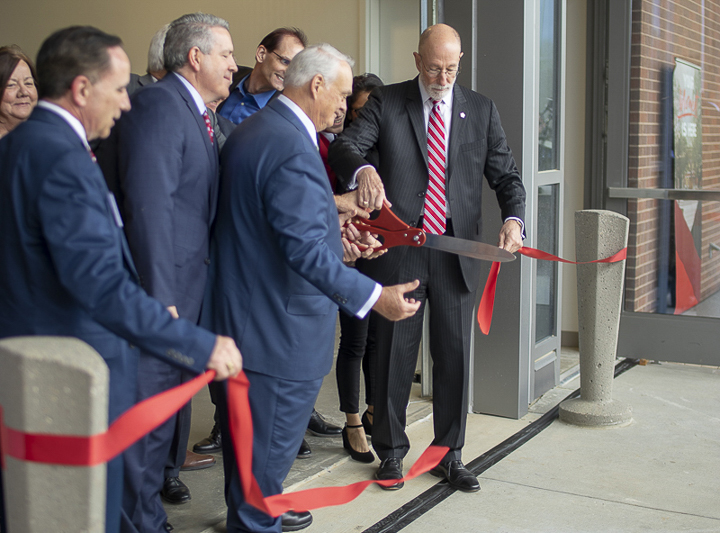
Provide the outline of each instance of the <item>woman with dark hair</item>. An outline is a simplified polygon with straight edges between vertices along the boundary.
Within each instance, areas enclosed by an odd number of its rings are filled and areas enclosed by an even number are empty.
[[[375,458],[367,443],[367,435],[371,435],[374,397],[374,370],[373,361],[374,347],[373,318],[370,312],[363,320],[340,312],[340,325],[341,333],[336,368],[336,373],[340,403],[340,410],[346,414],[346,424],[343,430],[343,446],[355,460],[368,463],[373,462]],[[370,93],[375,87],[382,86],[383,82],[374,74],[367,73],[353,77],[352,93],[347,99],[347,111],[345,121],[345,128],[357,117],[358,111],[364,106]],[[364,375],[366,410],[361,417],[359,413],[360,379],[361,367]],[[376,164],[377,152],[370,152],[367,157],[371,163]],[[359,271],[363,273],[363,259],[359,259],[355,264]]]
[[[19,124],[27,119],[37,103],[38,97],[36,86],[36,75],[33,63],[22,51],[19,47],[13,45],[0,47],[0,93],[3,97],[0,101],[0,139],[15,128]]]
[[[364,73],[353,78],[352,93],[347,99],[347,111],[345,121],[345,127],[348,127],[350,123],[356,119],[359,111],[366,103],[370,93],[375,87],[379,87],[384,85],[382,81],[377,75],[370,73]]]

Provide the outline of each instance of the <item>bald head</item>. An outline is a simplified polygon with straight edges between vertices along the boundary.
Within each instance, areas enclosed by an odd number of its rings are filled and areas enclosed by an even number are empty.
[[[416,66],[419,73],[421,82],[433,100],[442,100],[452,89],[460,67],[460,60],[462,56],[460,36],[456,30],[446,24],[437,24],[426,29],[421,35],[418,46],[418,52],[414,53]]]
[[[429,27],[421,34],[418,45],[418,52],[422,55],[424,50],[428,47],[436,48],[448,45],[455,47],[459,50],[461,49],[461,39],[459,33],[453,28],[445,24],[438,24]]]

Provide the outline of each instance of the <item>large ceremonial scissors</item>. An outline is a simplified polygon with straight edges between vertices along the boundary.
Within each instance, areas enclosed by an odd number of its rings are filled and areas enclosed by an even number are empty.
[[[442,235],[428,234],[421,229],[409,226],[396,216],[387,206],[385,204],[374,219],[353,218],[352,223],[359,231],[368,231],[374,235],[378,235],[383,245],[375,250],[381,250],[397,246],[408,246],[432,248],[451,253],[488,261],[499,262],[513,261],[517,258],[509,251],[487,244],[469,240]]]

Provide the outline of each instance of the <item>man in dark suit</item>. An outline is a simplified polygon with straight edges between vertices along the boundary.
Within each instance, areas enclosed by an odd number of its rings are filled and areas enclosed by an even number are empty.
[[[29,119],[0,141],[0,226],[3,232],[0,249],[0,337],[31,335],[77,336],[97,350],[109,367],[109,422],[135,403],[139,348],[160,360],[195,373],[212,367],[221,379],[238,373],[242,361],[233,340],[216,336],[183,319],[175,320],[163,305],[140,289],[135,267],[127,246],[118,209],[89,148],[88,140],[107,137],[115,121],[130,105],[125,88],[129,80],[130,64],[120,39],[90,27],[71,27],[54,33],[42,44],[37,61],[40,103]],[[123,456],[108,463],[107,532],[118,532],[120,524]]]
[[[351,91],[352,72],[349,58],[328,45],[315,45],[296,55],[285,76],[285,93],[242,123],[231,135],[224,150],[220,200],[213,238],[209,286],[201,323],[236,338],[244,353],[245,370],[251,384],[249,393],[254,425],[253,472],[264,495],[278,494],[295,457],[324,376],[331,368],[337,307],[362,318],[372,307],[392,321],[414,314],[417,303],[405,299],[403,293],[416,287],[416,282],[384,288],[342,263],[343,249],[338,213],[317,146],[317,135],[345,111],[345,98]],[[254,509],[244,501],[233,450],[229,444],[225,392],[223,387],[220,400],[228,516],[227,531],[280,532],[281,522]],[[302,513],[294,525],[296,530],[309,524],[310,513]],[[284,147],[279,158],[277,145]]]
[[[121,210],[126,221],[125,230],[144,289],[167,307],[172,314],[196,323],[199,317],[209,262],[210,228],[215,216],[218,187],[218,152],[206,105],[226,97],[236,67],[233,56],[233,46],[227,22],[211,15],[196,13],[183,16],[170,24],[164,43],[164,64],[168,74],[161,80],[137,92],[132,99],[133,108],[117,123],[118,176],[124,200]],[[167,517],[159,495],[174,504],[190,500],[189,491],[179,478],[179,470],[185,459],[190,422],[190,408],[188,403],[182,434],[174,440],[176,418],[171,419],[138,442],[128,451],[126,465],[126,492],[123,504],[138,533],[164,532]],[[143,353],[139,365],[138,402],[177,385],[192,376]],[[175,459],[169,475],[165,475],[166,460],[171,451]]]
[[[394,211],[404,222],[431,232],[480,241],[482,174],[496,193],[504,221],[500,234],[499,246],[513,252],[522,246],[525,192],[493,102],[480,94],[454,84],[462,55],[459,35],[451,27],[441,24],[428,28],[421,36],[415,61],[419,76],[412,80],[375,89],[358,117],[330,147],[330,162],[339,179],[347,183],[358,180],[360,204],[380,209],[386,196]],[[417,278],[422,282],[413,295],[418,301],[430,303],[430,349],[433,359],[433,382],[434,444],[451,447],[448,453],[434,473],[446,477],[454,487],[470,492],[480,489],[476,478],[460,462],[465,431],[472,311],[479,281],[480,261],[423,248],[397,247],[367,265],[367,274],[384,284]],[[402,460],[410,446],[405,432],[406,412],[422,331],[422,312],[411,319],[396,323],[378,320],[377,333],[376,401],[372,435],[373,446],[382,462],[375,477],[379,479],[399,479],[402,475]],[[369,165],[365,156],[374,146],[378,151],[380,163],[377,169]],[[401,488],[401,482],[389,488]]]
[[[307,38],[302,30],[295,28],[278,28],[264,37],[256,50],[256,62],[254,68],[240,67],[234,75],[229,97],[220,103],[217,108],[217,120],[220,127],[224,126],[223,121],[230,121],[235,124],[239,124],[245,119],[264,107],[270,101],[281,93],[284,87],[284,75],[294,56],[307,46]],[[221,450],[221,436],[219,428],[219,415],[216,407],[214,418],[214,425],[209,436],[196,443],[192,450],[197,453],[212,453]],[[313,409],[307,429],[316,436],[331,437],[340,435],[341,428],[328,423]],[[303,438],[298,454],[298,458],[305,458],[311,456],[311,449]],[[217,403],[216,385],[211,384],[209,388],[213,403]]]

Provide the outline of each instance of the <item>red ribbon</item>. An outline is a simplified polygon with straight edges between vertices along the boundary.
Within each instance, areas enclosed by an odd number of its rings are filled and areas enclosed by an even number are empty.
[[[477,319],[479,327],[483,334],[488,335],[492,320],[494,305],[497,280],[500,268],[500,262],[494,262],[489,273],[480,303],[478,307]],[[530,258],[573,264],[608,263],[615,263],[626,259],[627,253],[627,248],[624,248],[607,258],[590,261],[578,262],[567,260],[540,250],[529,247],[522,247],[516,252]]]
[[[0,405],[0,459],[4,468],[4,454],[19,460],[74,466],[92,466],[109,461],[173,415],[200,390],[215,377],[215,371],[208,371],[188,382],[140,402],[122,415],[103,433],[90,436],[73,436],[22,432],[4,425]],[[248,397],[249,381],[242,371],[237,377],[228,379],[228,401],[230,430],[236,455],[241,484],[246,501],[263,512],[276,517],[289,510],[304,511],[329,506],[343,504],[353,500],[370,484],[391,485],[400,480],[368,480],[341,487],[326,487],[264,497],[252,472],[252,457],[253,425]],[[447,447],[430,445],[402,480],[408,481],[434,468],[448,451]]]

